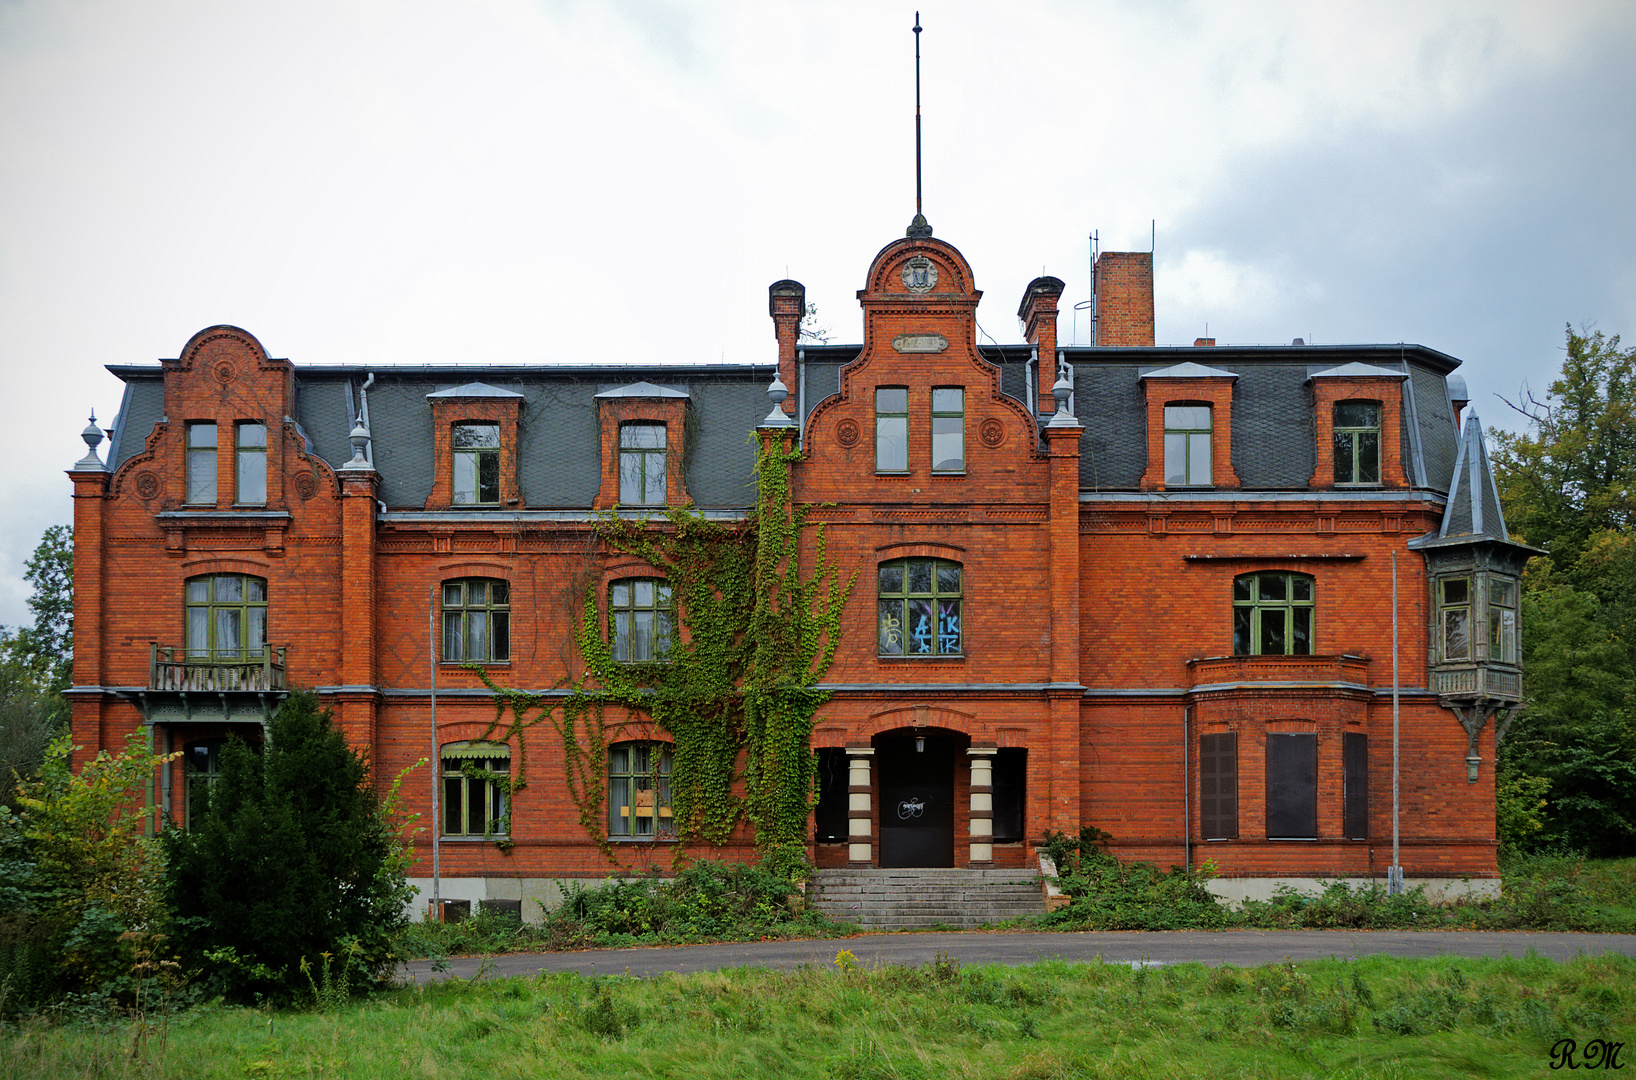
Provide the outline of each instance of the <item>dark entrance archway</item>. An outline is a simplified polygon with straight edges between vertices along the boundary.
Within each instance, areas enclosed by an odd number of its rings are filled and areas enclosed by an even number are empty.
[[[961,751],[969,740],[957,732],[921,728],[884,733],[873,739],[879,778],[879,865],[885,868],[921,868],[954,866],[955,768]]]

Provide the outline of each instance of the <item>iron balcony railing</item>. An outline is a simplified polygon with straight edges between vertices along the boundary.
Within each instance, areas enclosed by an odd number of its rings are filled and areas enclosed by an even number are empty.
[[[204,692],[266,692],[287,690],[285,659],[286,650],[268,645],[257,651],[246,650],[232,655],[215,654],[192,657],[183,650],[151,643],[149,689],[159,691]]]

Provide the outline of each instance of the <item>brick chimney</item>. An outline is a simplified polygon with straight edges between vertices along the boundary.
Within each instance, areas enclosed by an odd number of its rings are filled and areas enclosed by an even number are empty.
[[[1064,281],[1052,276],[1042,276],[1033,280],[1026,288],[1018,310],[1018,319],[1023,322],[1025,340],[1038,348],[1038,396],[1037,409],[1042,414],[1048,415],[1056,410],[1051,388],[1055,381],[1057,336],[1058,300],[1065,287]]]
[[[1193,344],[1196,347],[1214,347],[1216,344],[1216,339],[1212,337],[1196,338]]]
[[[1094,267],[1094,288],[1096,303],[1096,323],[1094,344],[1105,346],[1155,346],[1152,252],[1100,252]]]
[[[796,408],[796,355],[800,324],[805,314],[805,291],[802,283],[785,278],[769,286],[769,312],[775,324],[775,334],[778,344],[778,377],[791,392],[782,405],[786,413],[793,415]]]

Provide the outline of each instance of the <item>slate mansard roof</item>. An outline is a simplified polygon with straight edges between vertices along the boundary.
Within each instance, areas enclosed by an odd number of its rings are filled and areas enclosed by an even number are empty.
[[[637,394],[687,399],[688,415],[684,463],[689,493],[701,509],[739,509],[753,502],[753,431],[769,410],[766,389],[775,369],[770,365],[564,367],[560,366],[296,367],[294,419],[310,450],[337,468],[352,457],[347,437],[360,410],[365,382],[375,466],[381,476],[381,498],[390,509],[420,509],[431,494],[435,470],[431,397],[477,384],[523,399],[518,434],[519,484],[526,504],[535,508],[590,508],[600,485],[597,399]],[[1245,491],[1304,490],[1315,468],[1316,434],[1309,378],[1354,363],[1403,375],[1402,457],[1413,487],[1447,495],[1460,449],[1448,379],[1460,361],[1418,345],[1065,347],[1058,350],[1074,371],[1074,411],[1085,431],[1081,443],[1081,489],[1086,492],[1135,491],[1147,463],[1144,375],[1177,365],[1202,364],[1234,375],[1232,463]],[[127,386],[108,455],[112,469],[141,452],[147,436],[164,417],[163,370],[154,366],[111,365]],[[799,377],[791,392],[803,418],[839,390],[841,369],[859,355],[860,345],[804,345],[800,350]],[[1002,392],[1028,405],[1030,345],[1006,345],[979,350],[999,371]]]

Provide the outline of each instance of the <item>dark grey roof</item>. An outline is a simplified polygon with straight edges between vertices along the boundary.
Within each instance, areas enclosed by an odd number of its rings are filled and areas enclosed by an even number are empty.
[[[151,369],[151,378],[128,379],[121,411],[114,426],[115,439],[108,451],[109,469],[116,469],[131,458],[143,452],[147,439],[156,425],[164,419],[164,388],[158,369]]]
[[[1509,540],[1508,533],[1500,506],[1497,490],[1487,455],[1480,421],[1473,412],[1466,417],[1443,520],[1437,534],[1439,539],[1461,536]]]
[[[521,394],[499,388],[484,382],[471,382],[426,394],[427,398],[478,398],[491,397],[496,398],[521,397]]]

